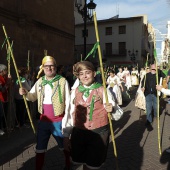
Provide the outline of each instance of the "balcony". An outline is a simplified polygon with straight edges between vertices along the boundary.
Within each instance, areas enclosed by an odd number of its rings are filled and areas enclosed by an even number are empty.
[[[112,50],[103,50],[103,54],[104,58],[117,57],[126,57],[127,55],[127,49],[121,49],[123,50],[118,49],[114,49]]]

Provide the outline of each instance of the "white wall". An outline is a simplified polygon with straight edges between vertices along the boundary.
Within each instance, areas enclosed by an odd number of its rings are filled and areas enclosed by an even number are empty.
[[[145,20],[146,23],[146,15],[144,20],[142,15],[140,17],[117,19],[118,20],[114,19],[112,21],[106,20],[98,21],[98,30],[99,34],[101,51],[105,50],[105,43],[112,43],[112,49],[118,49],[119,42],[126,42],[126,48],[128,52],[129,49],[132,53],[133,49],[134,51],[138,50],[138,54],[136,58],[136,59],[141,65],[142,58],[141,54],[143,49],[147,49],[146,45],[148,45],[146,41],[148,40],[144,32],[144,25],[143,21]],[[96,39],[95,30],[93,22],[91,24],[87,23],[88,35],[87,40],[86,38],[87,45],[90,44],[94,44],[96,43]],[[82,36],[83,24],[79,25],[75,25],[75,34],[76,35],[75,40],[75,45],[83,45],[84,41]],[[130,58],[127,53],[127,56],[121,57],[113,57],[108,58],[108,60],[113,61],[124,61],[129,62]],[[121,25],[126,25],[126,34],[119,34],[119,26],[123,26]],[[112,27],[112,35],[107,36],[105,35],[105,31],[106,27]]]

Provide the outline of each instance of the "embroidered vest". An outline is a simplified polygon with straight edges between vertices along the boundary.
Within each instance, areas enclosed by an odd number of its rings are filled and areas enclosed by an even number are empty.
[[[82,129],[86,129],[91,130],[102,127],[108,124],[108,116],[103,104],[103,99],[102,101],[103,95],[103,87],[100,87],[100,88],[92,90],[92,91],[86,101],[83,100],[83,93],[81,93],[78,91],[78,87],[76,90],[76,96],[74,101],[75,107],[75,112],[73,113],[74,121],[74,126],[79,128]],[[93,95],[95,95],[94,108],[92,118],[91,122],[89,117],[90,111],[90,106]]]
[[[52,96],[51,95],[54,112],[54,115],[57,116],[62,115],[65,110],[65,82],[66,82],[65,78],[62,77],[61,79],[53,83]],[[37,83],[37,90],[38,106],[38,110],[40,114],[43,114],[43,106],[44,92],[45,86],[42,86],[42,78],[40,78]],[[59,99],[58,88],[59,84],[60,86],[62,97],[62,103],[60,103]]]

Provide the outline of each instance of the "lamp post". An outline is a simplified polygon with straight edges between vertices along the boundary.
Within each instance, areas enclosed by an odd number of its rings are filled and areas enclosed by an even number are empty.
[[[128,53],[132,62],[135,63],[137,55],[138,55],[138,50],[135,51],[135,53],[133,49],[132,53],[129,49]]]
[[[84,59],[86,56],[86,38],[88,34],[86,27],[87,23],[87,20],[90,20],[91,21],[93,17],[93,11],[96,7],[96,4],[92,1],[94,0],[90,0],[90,1],[87,5],[87,0],[83,0],[85,1],[83,3],[82,0],[75,0],[75,7],[77,8],[79,15],[80,13],[82,17],[84,22],[84,28],[83,32],[84,42]]]

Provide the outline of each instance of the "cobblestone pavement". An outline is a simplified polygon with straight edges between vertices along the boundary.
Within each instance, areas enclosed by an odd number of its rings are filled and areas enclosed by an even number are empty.
[[[160,137],[162,153],[161,155],[159,154],[158,139],[158,131],[157,120],[154,120],[152,125],[153,129],[148,129],[145,127],[146,115],[143,111],[135,107],[135,102],[132,96],[132,100],[123,105],[124,115],[122,119],[117,122],[113,121],[113,127],[115,138],[116,147],[117,153],[117,160],[114,155],[113,145],[112,141],[109,145],[108,151],[107,158],[105,163],[100,170],[116,170],[116,161],[118,166],[119,170],[170,170],[170,155],[164,151],[170,146],[170,105],[166,102],[161,102],[160,131]],[[14,170],[18,169],[23,170],[33,170],[35,166],[35,148],[36,138],[31,128],[22,128],[14,130],[10,133],[0,136],[0,170]],[[52,137],[51,137],[49,142],[48,149],[45,160],[44,170],[63,170],[64,164],[64,159],[63,154],[58,148],[56,143]],[[73,169],[79,170],[83,167],[74,167]]]

